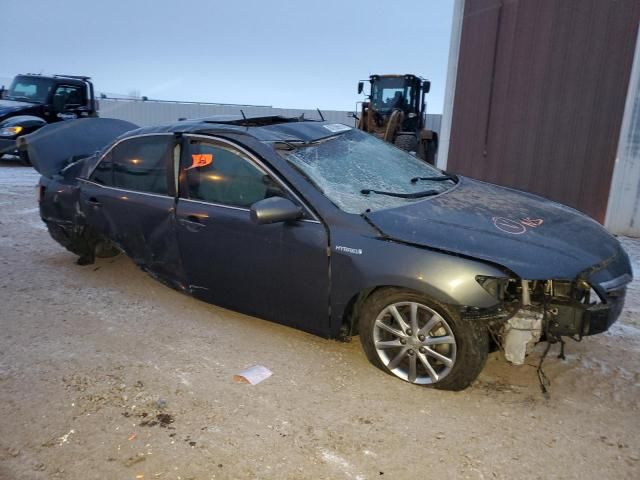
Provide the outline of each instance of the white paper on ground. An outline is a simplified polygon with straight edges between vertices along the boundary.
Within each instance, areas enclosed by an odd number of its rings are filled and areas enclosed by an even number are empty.
[[[270,377],[272,373],[269,369],[261,365],[255,365],[233,376],[233,381],[243,383],[248,383],[252,385],[255,385]]]

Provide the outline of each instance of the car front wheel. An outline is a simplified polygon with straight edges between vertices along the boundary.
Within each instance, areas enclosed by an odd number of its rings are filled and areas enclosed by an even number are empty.
[[[471,384],[482,370],[488,354],[489,339],[486,330],[462,320],[448,308],[419,293],[402,289],[390,288],[374,292],[366,301],[359,319],[359,329],[361,342],[366,355],[373,364],[388,373],[408,382],[448,390],[462,390]]]

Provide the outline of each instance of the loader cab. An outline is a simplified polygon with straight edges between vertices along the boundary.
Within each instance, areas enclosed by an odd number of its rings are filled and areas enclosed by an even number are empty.
[[[424,96],[430,90],[430,81],[422,79],[414,75],[371,75],[369,80],[370,84],[370,94],[368,95],[372,108],[381,113],[387,113],[391,111],[395,108],[399,108],[406,113],[412,113],[419,114],[423,110]],[[364,87],[364,81],[358,83],[358,93],[363,93]]]
[[[357,128],[393,144],[406,151],[413,152],[429,163],[434,164],[437,147],[437,132],[425,128],[426,122],[426,110],[425,95],[430,91],[430,82],[418,76],[412,74],[396,75],[391,74],[379,75],[374,74],[369,77],[370,90],[365,100],[356,103],[356,108],[360,112],[352,115],[355,119]],[[366,80],[358,82],[358,93],[363,94]]]
[[[430,82],[412,74],[404,75],[371,75],[369,79],[370,89],[368,106],[375,115],[388,118],[394,110],[401,110],[404,114],[404,122],[403,129],[413,131],[422,128],[424,121],[423,117],[425,110],[424,96],[430,90]],[[363,93],[364,87],[364,81],[358,83],[358,93]]]

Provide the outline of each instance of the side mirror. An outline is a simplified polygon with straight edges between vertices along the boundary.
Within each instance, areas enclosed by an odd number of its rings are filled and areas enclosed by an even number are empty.
[[[363,92],[364,86],[364,82],[360,81],[359,83],[358,81],[358,94],[361,94]]]
[[[427,80],[425,81],[424,81],[422,85],[424,93],[429,93],[431,84],[431,82]]]
[[[303,213],[302,209],[286,198],[276,196],[261,200],[253,204],[250,209],[250,217],[253,222],[260,225],[296,220],[302,217]]]

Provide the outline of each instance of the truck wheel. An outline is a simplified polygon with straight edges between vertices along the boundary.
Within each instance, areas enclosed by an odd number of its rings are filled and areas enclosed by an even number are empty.
[[[399,148],[406,151],[411,152],[417,152],[418,148],[418,141],[415,135],[411,134],[400,134],[395,137],[394,141],[394,145]]]
[[[441,389],[458,391],[467,388],[477,377],[484,365],[488,354],[489,340],[487,330],[461,319],[454,311],[418,292],[397,288],[386,288],[374,292],[365,302],[359,320],[359,329],[362,346],[370,362],[382,370],[407,382]]]
[[[21,163],[26,166],[32,166],[32,164],[28,155],[28,152],[19,149],[18,154]]]
[[[110,241],[92,231],[89,227],[67,227],[51,222],[45,222],[48,230],[53,239],[69,251],[83,258],[89,257],[108,258],[115,256],[119,253],[119,249]]]

